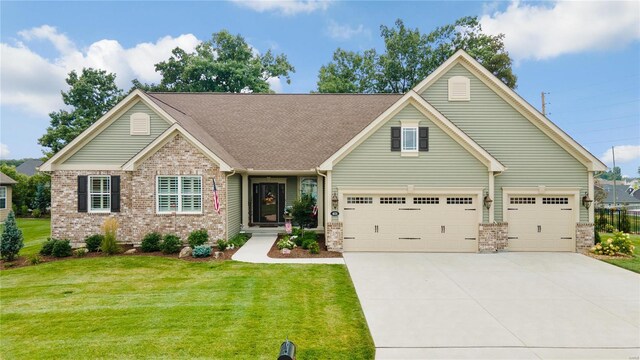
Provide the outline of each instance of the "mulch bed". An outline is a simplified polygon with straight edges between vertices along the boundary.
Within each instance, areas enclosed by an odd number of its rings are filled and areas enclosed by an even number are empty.
[[[599,260],[604,260],[625,259],[630,259],[634,257],[635,256],[629,255],[619,254],[614,256],[606,255],[601,255],[592,253],[588,250],[584,250],[583,252],[582,250],[582,254]]]
[[[121,245],[123,253],[114,256],[152,256],[178,259],[190,262],[199,262],[220,261],[231,260],[231,257],[240,249],[238,248],[225,250],[221,256],[217,259],[214,257],[214,253],[218,250],[213,248],[211,257],[200,258],[196,258],[189,256],[182,258],[178,258],[179,253],[173,254],[164,254],[160,251],[147,253],[141,252],[140,248],[136,248],[136,253],[130,254],[125,254],[124,252],[133,248],[135,248],[131,245]],[[85,258],[106,257],[110,257],[100,252],[90,252],[81,257],[74,256],[59,258],[51,256],[45,256],[39,255],[41,262],[39,264],[64,260]],[[23,256],[19,256],[11,262],[0,260],[0,270],[18,268],[28,266],[34,266],[29,262],[29,257]]]
[[[320,249],[319,254],[312,254],[307,250],[301,248],[303,247],[297,247],[291,250],[291,254],[282,254],[280,250],[277,247],[277,242],[285,235],[279,235],[268,253],[268,257],[273,258],[342,258],[342,253],[330,251],[328,251],[326,245],[324,235],[318,235],[318,241]]]

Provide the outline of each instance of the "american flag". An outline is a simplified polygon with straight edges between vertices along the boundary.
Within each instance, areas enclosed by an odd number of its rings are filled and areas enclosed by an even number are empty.
[[[214,208],[217,213],[220,214],[220,204],[218,192],[215,180],[215,177],[213,180],[213,196]]]

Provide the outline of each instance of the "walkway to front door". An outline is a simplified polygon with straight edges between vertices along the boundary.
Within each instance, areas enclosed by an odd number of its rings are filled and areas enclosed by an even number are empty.
[[[251,238],[232,256],[232,260],[244,262],[257,263],[273,263],[296,264],[344,264],[344,258],[293,258],[289,259],[275,258],[271,258],[266,256],[277,238],[277,233],[269,234],[260,233],[262,234],[253,234]]]

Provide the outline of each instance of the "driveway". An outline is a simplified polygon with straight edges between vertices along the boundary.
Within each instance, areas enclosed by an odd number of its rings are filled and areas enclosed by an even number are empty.
[[[376,347],[376,356],[380,359],[469,358],[520,358],[527,359],[550,358],[606,358],[637,359],[640,354],[640,275],[576,253],[509,253],[487,254],[399,253],[345,253],[344,258],[352,278]]]

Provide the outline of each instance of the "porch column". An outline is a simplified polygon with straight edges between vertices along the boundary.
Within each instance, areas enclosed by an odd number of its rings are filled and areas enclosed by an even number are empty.
[[[242,200],[241,209],[242,213],[241,217],[242,221],[242,227],[245,231],[249,226],[249,181],[247,173],[241,174],[242,178]]]
[[[594,185],[595,187],[594,176],[594,172],[589,170],[588,175],[588,195],[589,199],[594,200],[595,197],[595,192]],[[595,219],[595,201],[594,201],[588,210],[588,222],[590,223],[594,223]],[[580,207],[582,207],[582,203],[581,198],[580,200]],[[583,194],[579,194],[579,195],[580,199]]]
[[[489,185],[488,194],[491,199],[494,200],[491,206],[487,211],[488,211],[488,222],[493,224],[494,220],[495,208],[495,185],[494,187],[495,174],[493,171],[489,171]],[[483,198],[482,200],[481,198],[481,205],[483,209],[484,207]]]
[[[327,222],[333,221],[332,216],[331,218],[332,204],[331,200],[332,194],[332,183],[331,172],[330,170],[326,172],[326,189],[324,195],[326,207],[325,212],[325,217],[327,220]]]
[[[317,184],[318,188],[317,189],[318,192],[317,201],[318,227],[319,229],[320,227],[324,228],[324,190],[323,177],[319,175],[317,177]]]

